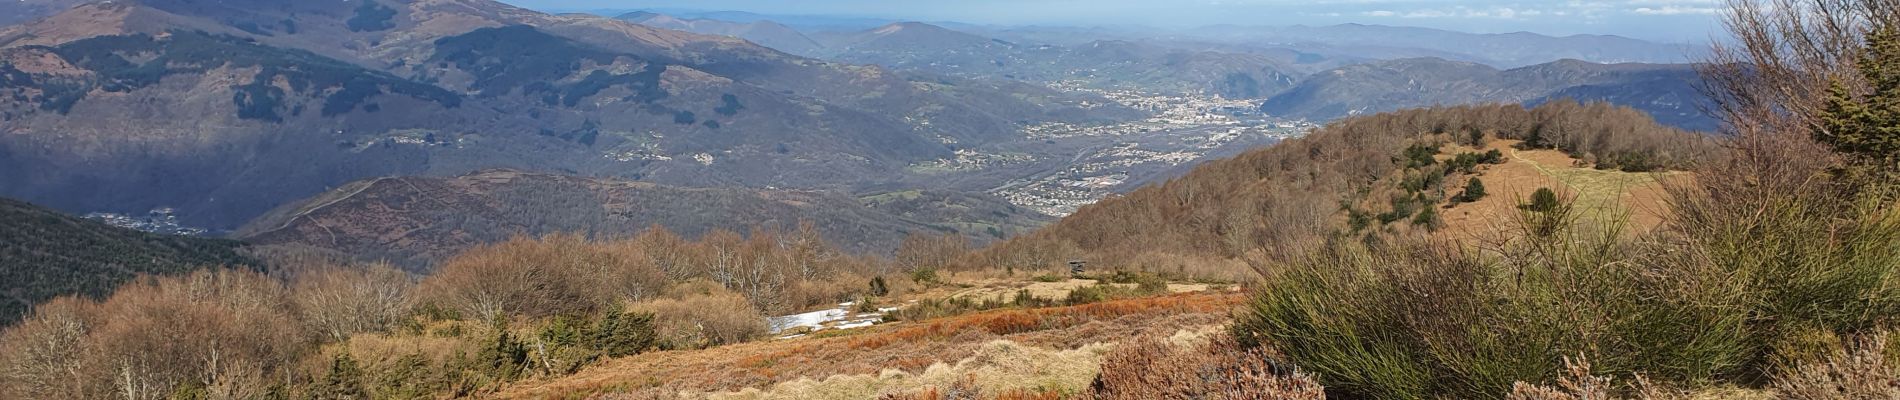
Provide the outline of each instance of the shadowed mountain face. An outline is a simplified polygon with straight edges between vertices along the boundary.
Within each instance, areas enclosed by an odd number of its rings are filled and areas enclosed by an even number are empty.
[[[151,234],[112,226],[63,214],[53,210],[7,198],[0,198],[0,235],[0,301],[0,326],[11,324],[23,316],[29,307],[63,295],[105,296],[122,284],[141,274],[175,274],[208,267],[234,267],[262,265],[239,253],[242,243],[234,241]]]
[[[1648,113],[1664,124],[1695,130],[1714,130],[1717,122],[1701,112],[1707,101],[1694,85],[1699,79],[1693,66],[1678,64],[1599,64],[1568,60],[1501,71],[1484,65],[1431,58],[1386,61],[1348,66],[1316,74],[1290,89],[1271,98],[1262,105],[1262,110],[1272,115],[1323,120],[1416,107],[1490,102],[1540,104],[1553,100],[1568,98],[1580,101],[1600,101],[1629,106]]]
[[[993,199],[934,192],[900,192],[859,199],[830,192],[725,188],[685,188],[637,182],[502,170],[491,170],[450,178],[385,178],[356,182],[267,214],[238,232],[248,241],[263,244],[299,244],[331,249],[366,258],[384,258],[419,269],[472,246],[501,241],[517,235],[535,236],[574,231],[600,237],[627,237],[656,224],[692,238],[717,228],[742,232],[758,226],[791,230],[808,221],[830,242],[855,251],[877,253],[892,251],[909,233],[964,232],[979,242],[1038,227],[1047,217]]]
[[[1014,137],[1022,124],[1060,121],[1084,123],[1138,118],[1141,114],[1121,107],[1081,107],[1105,101],[1011,82],[978,82],[805,59],[730,38],[656,29],[601,17],[548,15],[484,0],[355,0],[339,2],[138,0],[90,3],[0,31],[0,168],[0,192],[68,210],[131,211],[171,205],[189,224],[228,229],[277,206],[356,180],[389,175],[453,175],[495,166],[698,185],[824,187],[896,181],[909,163],[947,157],[949,141],[976,142]]]

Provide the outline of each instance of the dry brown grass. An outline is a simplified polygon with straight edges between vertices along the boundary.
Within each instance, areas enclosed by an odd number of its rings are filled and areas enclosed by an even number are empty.
[[[1550,188],[1576,197],[1579,209],[1587,215],[1603,217],[1627,217],[1626,231],[1630,236],[1650,232],[1659,227],[1667,216],[1669,207],[1666,203],[1665,182],[1686,183],[1694,176],[1686,172],[1641,173],[1599,170],[1579,165],[1580,160],[1556,150],[1521,150],[1514,148],[1522,141],[1494,139],[1481,148],[1450,147],[1448,153],[1497,149],[1506,155],[1502,164],[1481,166],[1479,178],[1490,194],[1476,202],[1462,203],[1438,212],[1445,224],[1438,230],[1452,237],[1473,243],[1492,240],[1494,236],[1511,231],[1519,202],[1540,188]],[[1463,177],[1448,182],[1463,182]]]
[[[360,334],[351,337],[349,341],[333,346],[329,352],[333,352],[337,349],[347,349],[352,357],[366,367],[374,368],[388,365],[405,356],[416,355],[423,357],[433,364],[440,365],[452,358],[457,351],[463,351],[472,344],[469,338],[376,334]],[[311,364],[327,368],[331,357],[318,357]],[[312,370],[312,374],[321,374],[321,370]]]
[[[1069,279],[1052,282],[1026,282],[1019,277],[1013,280],[998,279],[971,282],[971,287],[953,291],[939,297],[952,298],[966,298],[977,301],[992,300],[999,302],[1009,302],[1020,291],[1027,291],[1032,297],[1048,300],[1059,300],[1068,298],[1072,291],[1097,285],[1099,281],[1092,279]],[[1233,286],[1202,283],[1167,283],[1167,290],[1171,293],[1187,293],[1213,290],[1217,288],[1232,290]],[[1114,284],[1110,285],[1126,288],[1136,288],[1138,284],[1130,283]],[[1239,268],[1249,274],[1251,270],[1246,268],[1244,263],[1236,262]]]
[[[1228,293],[1208,295],[1183,294],[1097,303],[1074,306],[1024,310],[1010,310],[973,314],[928,321],[889,332],[870,335],[861,335],[850,342],[850,347],[862,349],[876,349],[898,342],[946,338],[972,328],[998,335],[1006,335],[1046,329],[1057,329],[1091,321],[1140,314],[1207,313],[1230,309],[1241,301],[1241,296]]]
[[[1029,310],[992,311],[927,321],[899,323],[859,329],[843,336],[747,343],[690,351],[663,351],[607,361],[571,376],[528,381],[501,390],[497,398],[565,398],[594,394],[617,399],[673,398],[682,395],[734,392],[750,388],[763,388],[801,379],[822,381],[833,376],[877,377],[889,371],[910,376],[928,375],[930,369],[956,365],[977,357],[990,344],[1000,339],[1038,351],[1070,351],[1114,340],[1152,334],[1165,335],[1187,326],[1209,326],[1227,322],[1231,308],[1245,297],[1234,293],[1192,293],[1153,298],[1117,300],[1080,306]],[[896,389],[923,391],[923,386]]]
[[[750,400],[785,399],[853,399],[912,396],[919,398],[976,398],[984,399],[1049,394],[1072,394],[1082,391],[1097,374],[1097,367],[1113,345],[1093,344],[1067,350],[1028,346],[1008,340],[994,340],[981,345],[974,355],[960,360],[935,363],[916,373],[891,368],[874,374],[838,375],[821,379],[802,378],[777,384],[765,389],[751,388],[733,392],[708,395],[712,399]]]

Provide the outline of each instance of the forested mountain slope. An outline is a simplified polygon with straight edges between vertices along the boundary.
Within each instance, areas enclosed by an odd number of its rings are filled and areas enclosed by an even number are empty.
[[[141,274],[176,274],[206,267],[252,267],[261,265],[239,252],[244,244],[238,241],[152,234],[116,227],[63,214],[56,211],[12,199],[0,198],[0,326],[20,319],[31,306],[59,296],[77,294],[94,297],[102,297],[113,292],[119,285]]]
[[[1046,217],[991,198],[918,191],[883,195],[864,201],[834,192],[732,188],[685,188],[630,181],[501,170],[487,170],[451,178],[399,177],[358,181],[266,214],[237,233],[248,241],[261,244],[297,244],[335,250],[366,259],[385,259],[420,270],[471,247],[505,241],[517,236],[537,237],[556,233],[578,233],[602,239],[628,237],[655,225],[693,239],[714,230],[745,232],[756,227],[791,231],[808,223],[829,242],[858,253],[887,254],[910,234],[962,233],[976,241],[994,240],[1006,234],[1029,231],[1045,222]]]
[[[899,181],[910,163],[949,157],[952,143],[1016,138],[1021,125],[1057,121],[1083,123],[1126,120],[1143,114],[1091,96],[1067,94],[1021,83],[972,81],[801,58],[731,38],[652,28],[603,17],[544,14],[486,0],[225,1],[134,0],[89,3],[34,21],[0,29],[0,169],[0,193],[71,211],[134,211],[175,206],[186,223],[217,229],[234,227],[269,209],[358,179],[399,175],[451,175],[497,167],[711,186],[835,187]]]
[[[1686,64],[1598,64],[1571,59],[1504,70],[1480,64],[1433,58],[1409,58],[1345,66],[1309,76],[1299,84],[1266,100],[1261,109],[1269,114],[1318,120],[1329,120],[1355,115],[1367,115],[1406,108],[1496,102],[1536,104],[1565,98],[1588,102],[1601,101],[1631,107],[1648,113],[1659,122],[1686,129],[1712,131],[1718,127],[1716,120],[1702,112],[1709,100],[1695,86],[1701,79],[1693,67]]]
[[[1658,125],[1637,110],[1600,103],[1555,102],[1532,108],[1515,105],[1487,105],[1418,109],[1354,118],[1331,124],[1310,135],[1200,166],[1182,177],[1088,206],[1048,227],[988,249],[991,263],[1017,264],[1082,255],[1112,263],[1146,254],[1191,255],[1232,259],[1258,252],[1276,253],[1335,237],[1387,231],[1387,225],[1405,225],[1427,208],[1439,213],[1470,177],[1482,175],[1480,166],[1465,167],[1448,161],[1497,140],[1521,141],[1522,149],[1553,149],[1584,160],[1582,168],[1630,171],[1658,171],[1684,168],[1710,151],[1710,143],[1698,134]]]

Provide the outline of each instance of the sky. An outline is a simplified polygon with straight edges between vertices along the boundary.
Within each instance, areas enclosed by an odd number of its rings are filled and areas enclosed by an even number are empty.
[[[1553,35],[1586,34],[1612,34],[1656,41],[1688,43],[1709,41],[1718,31],[1723,0],[1467,0],[1455,1],[1433,0],[504,0],[519,6],[548,11],[674,9],[746,11],[765,14],[846,16],[934,22],[949,21],[980,24],[1084,26],[1125,25],[1177,28],[1222,24],[1255,25],[1324,25],[1351,23],[1428,27],[1478,33],[1531,32]]]

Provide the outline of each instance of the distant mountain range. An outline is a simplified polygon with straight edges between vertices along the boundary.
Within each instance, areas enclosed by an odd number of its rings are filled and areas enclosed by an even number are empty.
[[[1018,43],[1075,46],[1103,40],[1135,41],[1184,47],[1215,43],[1264,49],[1279,48],[1336,58],[1383,59],[1434,57],[1482,63],[1500,68],[1515,68],[1566,59],[1575,59],[1601,63],[1685,63],[1701,58],[1700,46],[1670,43],[1659,43],[1612,35],[1584,35],[1552,36],[1526,32],[1482,34],[1416,27],[1363,24],[1271,26],[1218,25],[1187,29],[1166,29],[1135,26],[1092,27],[1046,26],[1009,26],[932,22],[934,26]],[[663,25],[677,19],[708,25],[730,24],[739,26],[767,23],[797,30],[801,36],[842,36],[900,22],[881,19],[770,15],[725,11],[649,10],[624,14],[620,18],[641,23],[650,18],[660,17],[651,25],[710,34],[725,34],[733,29]],[[778,36],[729,34],[771,46]],[[806,47],[780,49],[807,56]]]
[[[1648,112],[1665,124],[1696,130],[1714,130],[1717,123],[1702,113],[1707,101],[1695,86],[1697,74],[1688,64],[1649,64],[1620,61],[1681,62],[1691,56],[1686,48],[1613,36],[1589,35],[1554,37],[1526,33],[1472,34],[1430,29],[1353,24],[1322,27],[1258,27],[1218,26],[1168,34],[1169,38],[1076,40],[1058,44],[1030,44],[979,35],[981,27],[966,31],[917,22],[895,23],[868,30],[800,32],[790,29],[746,29],[768,21],[741,23],[696,18],[689,23],[659,14],[639,13],[621,17],[638,23],[741,37],[758,43],[796,41],[797,52],[833,60],[989,80],[1011,79],[1035,82],[1082,81],[1101,86],[1171,93],[1205,93],[1229,98],[1265,98],[1262,110],[1272,115],[1323,121],[1359,114],[1423,106],[1494,102],[1536,104],[1562,98],[1627,105]],[[1134,36],[1111,29],[1009,28],[988,33],[1036,39],[1041,35],[1070,35],[1074,38]],[[1608,64],[1580,60],[1618,61]]]
[[[900,22],[860,31],[817,31],[806,34],[766,21],[744,23],[702,19],[685,20],[658,14],[632,13],[618,18],[655,27],[737,37],[793,53],[857,64],[867,64],[986,80],[1002,78],[1040,82],[1075,80],[1093,82],[1105,87],[1132,87],[1169,92],[1207,92],[1231,98],[1260,98],[1293,85],[1296,75],[1288,65],[1294,57],[1277,57],[1267,54],[1227,53],[1181,49],[1128,41],[1108,40],[1070,46],[1020,44],[920,22]]]
[[[717,228],[745,232],[757,226],[791,230],[808,221],[831,243],[859,252],[878,253],[891,251],[909,234],[961,232],[979,243],[1032,229],[1047,222],[1047,217],[991,198],[930,191],[908,191],[858,198],[825,191],[769,190],[735,188],[684,188],[621,180],[578,177],[507,170],[489,170],[447,178],[382,178],[357,182],[268,213],[239,231],[239,236],[258,244],[299,244],[335,250],[361,257],[386,259],[419,269],[472,246],[505,240],[514,236],[575,232],[604,237],[627,237],[656,224],[691,238]]]
[[[1699,79],[1693,66],[1682,64],[1603,64],[1566,60],[1501,71],[1481,64],[1429,58],[1384,61],[1348,66],[1312,75],[1296,86],[1269,99],[1261,107],[1269,114],[1320,120],[1418,107],[1492,102],[1537,104],[1564,98],[1585,101],[1602,101],[1643,110],[1664,124],[1695,130],[1714,131],[1718,122],[1701,112],[1709,104],[1694,83]]]
[[[1575,59],[1601,63],[1681,63],[1697,60],[1699,48],[1680,44],[1664,44],[1611,35],[1576,35],[1557,37],[1525,32],[1494,34],[1478,34],[1426,28],[1359,24],[1343,24],[1327,26],[1256,27],[1227,25],[1206,27],[1187,31],[1181,36],[1226,42],[1299,48],[1309,46],[1366,57],[1383,59],[1424,56],[1450,55],[1449,58],[1482,63],[1501,68],[1511,68],[1545,63],[1565,59]]]
[[[975,148],[1048,157],[1034,169],[1061,168],[1076,144],[1026,139],[1024,126],[1113,124],[1150,116],[1100,96],[1049,89],[1053,82],[1264,100],[1260,110],[1272,115],[1321,121],[1357,114],[1424,105],[1487,102],[1539,103],[1559,98],[1606,101],[1640,108],[1673,125],[1707,130],[1714,123],[1699,114],[1693,70],[1683,65],[1613,64],[1561,61],[1508,69],[1463,60],[1484,52],[1489,63],[1515,63],[1563,55],[1597,59],[1662,59],[1663,49],[1627,39],[1589,36],[1487,35],[1373,26],[1266,29],[1225,27],[1118,39],[1108,30],[1067,30],[1065,34],[1101,37],[1071,44],[1019,39],[1039,31],[907,22],[862,29],[785,24],[751,16],[709,14],[686,18],[644,12],[619,16],[549,15],[488,0],[353,0],[326,2],[283,0],[119,0],[113,1],[29,0],[1,3],[17,23],[0,27],[0,171],[0,193],[69,211],[137,212],[173,206],[185,224],[218,230],[235,229],[272,210],[369,179],[394,176],[453,177],[494,168],[684,187],[720,187],[725,198],[824,189],[809,200],[845,208],[857,194],[909,191],[943,181],[910,168]],[[875,207],[851,221],[910,221],[865,224],[867,233],[949,228],[979,236],[1032,222],[983,195],[925,191],[927,198],[959,198],[967,207],[921,207],[891,219]],[[978,192],[1021,177],[1004,172],[973,172],[957,187]],[[406,259],[426,259],[444,244],[379,251]],[[833,239],[867,248],[885,244],[839,233]],[[1369,59],[1395,54],[1444,55],[1451,58]],[[725,223],[709,219],[678,227],[687,231]],[[588,227],[557,224],[525,233]]]
[[[1017,137],[1021,125],[1048,122],[1088,123],[1132,119],[1144,115],[1099,99],[1011,81],[980,81],[807,59],[727,37],[658,29],[602,17],[544,14],[485,0],[224,1],[128,0],[89,3],[0,31],[0,170],[0,192],[73,211],[138,211],[160,206],[176,207],[188,224],[229,229],[279,205],[360,179],[394,175],[452,175],[496,166],[708,186],[846,187],[898,180],[909,163],[948,157],[952,142],[981,142]]]

